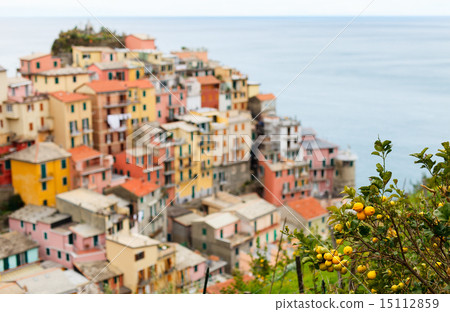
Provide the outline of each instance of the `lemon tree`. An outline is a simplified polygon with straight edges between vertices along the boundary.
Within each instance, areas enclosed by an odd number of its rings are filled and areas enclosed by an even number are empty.
[[[350,292],[395,293],[449,293],[450,269],[449,243],[450,225],[450,147],[448,142],[442,144],[442,148],[434,155],[426,153],[427,149],[411,156],[416,158],[415,162],[428,171],[429,177],[418,192],[413,195],[408,193],[398,186],[398,182],[386,168],[387,157],[392,150],[392,145],[390,141],[377,140],[374,145],[375,150],[372,154],[381,160],[376,166],[377,175],[370,177],[370,184],[357,190],[346,187],[344,191],[345,196],[342,207],[329,207],[331,214],[329,221],[339,245],[345,246],[342,256],[337,252],[322,253],[320,249],[315,260],[321,270],[329,270],[336,256],[346,264],[333,269],[344,268],[352,273],[342,275]],[[345,260],[343,256],[349,256]]]

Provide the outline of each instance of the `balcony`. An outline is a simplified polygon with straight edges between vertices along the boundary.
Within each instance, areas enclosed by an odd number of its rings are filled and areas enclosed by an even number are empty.
[[[128,100],[124,100],[126,101],[121,101],[108,103],[103,106],[103,107],[107,109],[114,108],[126,107],[132,103]]]
[[[19,114],[18,109],[12,108],[10,111],[6,110],[5,115],[6,118],[9,119],[19,119]]]
[[[71,129],[70,132],[70,136],[73,137],[80,135],[81,135],[82,132],[77,129]]]

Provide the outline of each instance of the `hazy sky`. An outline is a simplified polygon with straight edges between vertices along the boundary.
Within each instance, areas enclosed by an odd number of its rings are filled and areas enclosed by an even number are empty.
[[[85,16],[89,15],[78,1],[87,7],[94,15],[101,16],[297,16],[308,15],[312,16],[325,15],[358,15],[372,0],[219,0],[135,0],[1,0],[0,7],[0,16]],[[365,11],[364,15],[389,16],[450,15],[450,0],[375,0],[373,4]]]

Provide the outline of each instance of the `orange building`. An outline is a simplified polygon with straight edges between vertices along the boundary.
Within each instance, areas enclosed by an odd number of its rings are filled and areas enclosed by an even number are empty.
[[[220,81],[213,76],[204,76],[200,77],[196,77],[198,81],[201,85],[201,107],[208,107],[212,108],[219,109],[219,103]]]

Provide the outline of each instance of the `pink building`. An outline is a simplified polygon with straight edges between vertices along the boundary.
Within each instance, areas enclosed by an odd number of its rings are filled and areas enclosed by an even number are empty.
[[[54,57],[49,53],[33,53],[35,54],[28,55],[20,58],[20,66],[19,71],[22,75],[22,76],[26,78],[30,78],[30,75],[44,71],[60,68],[61,66],[61,59]]]
[[[297,162],[289,160],[273,162],[272,160],[264,160],[259,161],[258,176],[265,187],[262,189],[263,198],[272,204],[279,206],[287,200],[299,199],[310,194],[309,176],[305,162]]]
[[[333,183],[336,173],[335,160],[338,154],[338,146],[334,144],[316,137],[316,132],[312,129],[302,129],[302,144],[306,152],[304,156],[309,165],[310,178],[310,182],[312,186],[311,195],[318,197],[328,197],[333,195]]]
[[[131,34],[125,37],[125,45],[127,49],[133,50],[148,49],[155,50],[156,48],[155,43],[155,39],[146,34]]]
[[[174,120],[175,115],[181,115],[185,114],[186,110],[186,106],[187,90],[183,88],[179,87],[169,89],[170,91],[163,87],[161,87],[156,93],[156,115],[157,121],[161,124],[163,124]]]
[[[71,155],[70,160],[70,164],[71,180],[70,178],[71,189],[75,189],[81,187],[93,190],[99,193],[103,193],[104,188],[119,185],[122,181],[113,180],[112,175],[113,157],[110,155],[105,155],[87,146],[83,145],[68,150]]]
[[[69,269],[73,268],[73,262],[81,262],[101,260],[106,260],[104,248],[105,244],[105,233],[98,229],[87,224],[80,224],[72,221],[71,216],[66,214],[57,213],[56,209],[43,206],[28,205],[11,214],[9,218],[9,226],[11,230],[23,233],[29,236],[40,245],[39,250],[39,255],[40,259],[53,261],[59,263]]]
[[[32,81],[28,79],[21,77],[8,77],[8,97],[16,97],[20,98],[27,97],[33,94],[33,88]]]
[[[197,253],[192,251],[185,247],[179,244],[176,244],[176,263],[175,265],[177,273],[177,288],[183,289],[184,287],[188,287],[194,283],[199,281],[205,277],[207,263],[207,259]]]
[[[101,62],[99,63],[95,63],[89,66],[88,69],[89,70],[96,73],[96,79],[101,80],[114,80],[129,81],[129,65],[125,62]],[[139,79],[139,76],[136,78]]]

